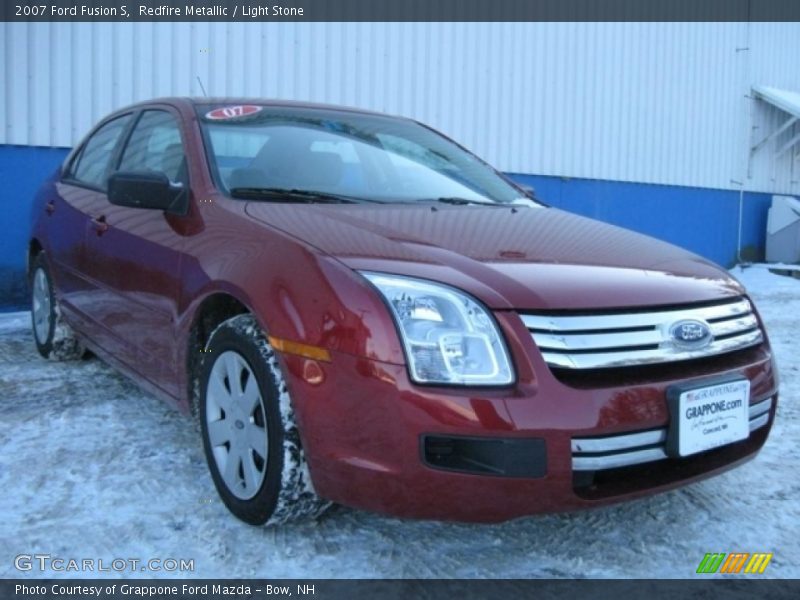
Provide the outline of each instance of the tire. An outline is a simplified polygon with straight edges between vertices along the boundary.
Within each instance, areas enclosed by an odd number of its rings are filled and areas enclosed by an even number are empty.
[[[313,488],[301,443],[288,390],[274,351],[252,315],[244,314],[226,320],[213,331],[206,346],[200,370],[199,417],[205,454],[215,487],[227,508],[238,518],[252,525],[271,525],[318,517],[331,505],[317,496]]]
[[[85,349],[70,327],[63,321],[54,290],[53,281],[46,260],[44,252],[40,252],[34,259],[30,273],[31,305],[32,328],[35,343],[38,351],[43,357],[58,361],[77,360],[81,359],[85,353]]]

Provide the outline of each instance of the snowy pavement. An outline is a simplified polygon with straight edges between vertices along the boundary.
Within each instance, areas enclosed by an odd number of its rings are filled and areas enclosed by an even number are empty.
[[[705,552],[759,551],[775,553],[766,576],[800,578],[800,351],[800,281],[756,268],[733,272],[750,290],[767,323],[781,373],[781,400],[773,433],[758,458],[735,470],[680,490],[642,500],[584,513],[531,517],[495,526],[406,521],[338,507],[318,523],[270,529],[254,528],[235,520],[217,499],[193,424],[94,358],[77,363],[54,363],[40,359],[33,346],[27,313],[0,314],[0,577],[22,576],[14,567],[15,555],[45,553],[66,558],[140,558],[194,558],[197,577],[426,577],[691,577]]]

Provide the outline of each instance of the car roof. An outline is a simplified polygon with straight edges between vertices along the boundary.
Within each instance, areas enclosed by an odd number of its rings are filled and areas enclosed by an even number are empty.
[[[403,119],[404,117],[353,107],[338,105],[289,100],[248,97],[160,97],[136,103],[125,107],[118,112],[134,109],[138,109],[153,105],[164,104],[171,105],[179,108],[192,110],[198,105],[215,105],[224,106],[248,104],[277,107],[287,107],[312,110],[321,110],[356,113],[369,115]]]

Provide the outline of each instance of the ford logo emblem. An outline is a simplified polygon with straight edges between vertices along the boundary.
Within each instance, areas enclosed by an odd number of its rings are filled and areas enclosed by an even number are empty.
[[[670,335],[673,342],[676,346],[695,349],[705,347],[712,341],[712,336],[708,324],[700,320],[686,319],[672,324],[669,330]]]

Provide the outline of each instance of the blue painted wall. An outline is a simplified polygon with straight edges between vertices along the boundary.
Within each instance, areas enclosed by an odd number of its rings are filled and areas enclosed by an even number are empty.
[[[27,306],[27,296],[25,272],[25,256],[30,223],[30,211],[32,199],[40,184],[60,166],[70,149],[0,145],[0,214],[2,214],[2,229],[0,233],[0,310],[15,310]]]
[[[509,174],[514,180],[534,188],[538,197],[550,205],[583,215],[641,232],[683,247],[726,267],[736,265],[739,201],[739,191],[734,191],[647,184],[516,174]],[[771,201],[771,194],[745,192],[743,201],[742,258],[751,261],[763,260],[766,231],[767,212]]]
[[[636,230],[684,247],[725,266],[732,266],[736,260],[739,193],[732,191],[517,174],[510,174],[515,180],[535,188],[538,197],[553,206]],[[14,310],[28,306],[24,269],[31,200],[41,182],[61,164],[69,149],[0,145],[0,206],[3,216],[0,240],[0,310]],[[772,198],[769,194],[749,193],[745,195],[743,237],[744,257],[749,260],[759,260],[763,257],[767,209]]]

